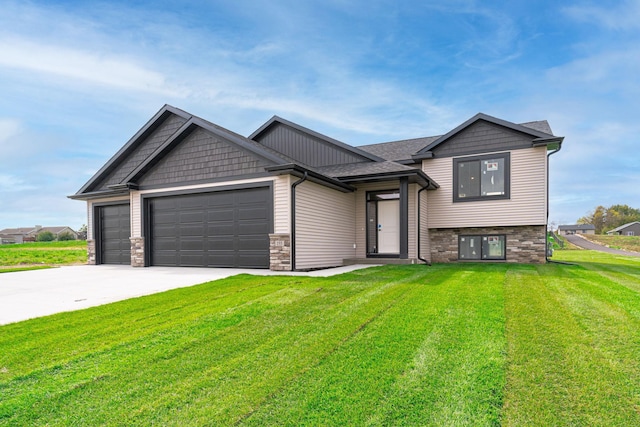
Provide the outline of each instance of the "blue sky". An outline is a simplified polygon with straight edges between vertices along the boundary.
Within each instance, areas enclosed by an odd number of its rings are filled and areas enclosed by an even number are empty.
[[[566,137],[563,149],[551,158],[550,222],[570,224],[598,205],[627,204],[640,209],[640,1],[375,1],[331,0],[315,1],[239,0],[231,1],[4,1],[0,13],[0,228],[36,225],[68,225],[75,229],[87,222],[85,203],[68,199],[166,102],[246,136],[275,114],[353,145],[443,134],[480,111],[515,123],[548,119],[555,134]]]

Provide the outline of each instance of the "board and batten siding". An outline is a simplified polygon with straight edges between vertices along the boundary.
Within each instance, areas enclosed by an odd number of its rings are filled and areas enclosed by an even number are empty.
[[[95,240],[94,231],[94,227],[95,221],[93,215],[94,215],[94,211],[93,207],[97,204],[110,204],[108,203],[118,204],[129,201],[129,197],[125,196],[124,197],[97,199],[87,201],[87,240]]]
[[[308,181],[296,186],[296,205],[295,210],[296,220],[295,239],[296,269],[307,269],[338,266],[343,265],[343,259],[354,258],[355,252],[354,246],[355,240],[355,193],[343,193]]]
[[[453,203],[453,157],[427,159],[423,161],[423,171],[441,186],[437,190],[428,192],[428,228],[447,228],[501,226],[546,225],[546,147],[537,147],[510,151],[511,165],[510,199]]]

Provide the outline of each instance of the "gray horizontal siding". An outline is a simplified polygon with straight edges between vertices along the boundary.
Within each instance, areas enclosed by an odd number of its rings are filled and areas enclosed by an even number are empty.
[[[291,158],[313,167],[362,162],[370,160],[321,139],[294,129],[282,124],[278,124],[261,136],[258,142],[265,146],[275,150]]]
[[[224,140],[203,129],[197,128],[169,153],[140,180],[139,184],[145,186],[152,186],[190,182],[260,173],[264,172],[264,167],[268,164],[266,160],[260,158],[230,142]]]
[[[187,120],[172,113],[167,119],[127,156],[125,160],[121,162],[119,166],[104,179],[93,188],[105,190],[109,185],[118,184],[125,178],[139,165],[147,158],[185,123]]]
[[[531,147],[533,137],[480,119],[479,121],[460,132],[434,149],[433,151],[436,157],[446,157],[487,152],[501,151],[525,148]]]

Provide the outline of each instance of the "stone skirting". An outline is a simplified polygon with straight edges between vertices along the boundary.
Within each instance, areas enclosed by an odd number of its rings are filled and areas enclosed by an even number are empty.
[[[274,271],[291,271],[291,243],[289,234],[269,234],[270,242],[270,269]]]
[[[95,240],[91,239],[87,239],[87,264],[90,265],[96,265],[96,249]]]
[[[130,237],[131,247],[131,267],[145,267],[144,246],[144,237]]]
[[[473,235],[502,234],[506,235],[506,262],[519,263],[542,263],[546,261],[545,254],[546,250],[545,225],[539,226],[460,228],[444,229],[429,229],[431,248],[431,261],[435,263],[458,262],[458,235]]]

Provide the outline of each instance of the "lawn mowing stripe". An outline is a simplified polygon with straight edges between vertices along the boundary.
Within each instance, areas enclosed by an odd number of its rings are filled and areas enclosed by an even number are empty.
[[[619,303],[621,286],[610,283],[603,289],[603,278],[579,267],[542,266],[537,269],[544,274],[544,278],[534,275],[527,269],[513,269],[507,277],[506,291],[507,331],[509,346],[509,359],[504,417],[505,425],[638,425],[637,358],[629,359],[624,348],[627,342],[634,346],[633,351],[637,356],[638,322],[634,316],[616,316],[621,330],[633,330],[630,334],[619,334],[621,341],[613,347],[605,336],[616,328],[610,319],[612,304],[603,311],[603,304]],[[631,373],[635,377],[626,382],[624,376]],[[619,315],[625,311],[617,309]],[[627,295],[632,291],[621,292]]]
[[[436,267],[413,277],[410,291],[402,296],[401,300],[327,358],[307,372],[253,414],[245,423],[251,425],[380,425],[400,423],[424,425],[429,423],[429,405],[444,417],[433,422],[446,422],[448,415],[477,422],[486,415],[495,420],[501,404],[500,396],[503,382],[499,373],[504,361],[504,345],[500,346],[496,354],[481,353],[479,358],[477,349],[465,342],[469,337],[464,330],[454,327],[480,320],[481,316],[475,316],[479,296],[500,299],[502,274],[497,273],[497,281],[489,286],[475,283],[469,284],[469,272],[452,273],[449,268],[439,272]],[[484,382],[472,380],[464,384],[480,392],[481,399],[487,400],[487,394],[495,398],[487,405],[470,398],[475,393],[462,386],[453,392],[449,387],[463,376],[446,380],[447,374],[438,363],[428,372],[417,372],[427,358],[429,363],[437,359],[448,359],[453,367],[459,363],[446,353],[457,352],[470,358],[465,360],[482,371],[489,365],[498,366],[498,370],[490,369],[496,375]],[[501,335],[504,322],[501,304],[496,304],[497,312],[488,315],[488,324],[480,321],[480,329]],[[434,350],[429,344],[429,340],[441,343],[438,355],[426,354]],[[482,373],[469,368],[470,377]],[[407,390],[409,383],[420,389]]]
[[[183,288],[70,313],[63,313],[0,327],[0,367],[7,371],[0,375],[2,381],[26,373],[20,369],[31,371],[61,364],[80,356],[86,351],[94,353],[99,350],[110,351],[111,347],[142,339],[147,336],[194,320],[206,313],[210,314],[225,310],[282,288],[281,284],[263,286],[264,281],[256,277],[247,276],[227,279],[187,288]],[[50,348],[49,352],[41,352],[39,348]],[[73,354],[68,354],[67,349],[73,349]]]
[[[123,346],[114,350],[107,354],[102,355],[103,360],[94,360],[99,358],[90,354],[86,359],[77,363],[81,366],[76,369],[83,372],[87,365],[96,364],[96,365],[107,364],[113,360],[129,357],[129,365],[119,368],[118,376],[126,376],[125,380],[133,380],[134,384],[128,384],[120,394],[114,399],[124,399],[123,395],[133,395],[133,406],[140,404],[140,400],[135,400],[135,395],[138,391],[135,385],[135,380],[138,373],[135,372],[137,368],[136,361],[134,356],[139,356],[139,362],[148,362],[145,357],[149,356],[149,351],[153,350],[154,346],[161,349],[166,347],[169,351],[175,343],[170,337],[165,343],[160,339],[158,343],[150,342],[144,342],[147,347],[141,351],[140,355],[126,353],[135,353],[134,349],[138,347],[144,343],[132,343],[130,346],[136,347],[133,349]],[[276,321],[269,322],[270,319],[260,319],[249,326],[249,331],[245,325],[245,336],[240,337],[249,340],[253,339],[259,342],[258,338],[265,339],[265,337],[255,333],[255,328],[256,324],[264,323],[267,326],[274,326],[271,328],[266,328],[263,335],[269,335],[275,326],[286,329],[286,323],[291,320],[284,316],[280,316],[281,319],[275,319]],[[364,282],[369,279],[355,278],[363,283],[359,284],[353,282],[345,282],[343,277],[343,282],[338,282],[336,278],[334,282],[326,281],[328,284],[335,283],[341,284],[343,288],[340,293],[336,293],[334,298],[338,302],[343,302],[345,298],[349,299],[349,294],[357,293],[360,288],[365,289],[372,286]],[[221,337],[212,332],[209,340],[211,344],[205,340],[201,346],[219,345],[213,350],[225,349],[225,342],[220,343]],[[173,375],[169,375],[170,378],[162,378],[162,373],[163,363],[157,362],[159,373],[158,381],[168,384],[167,387],[172,388],[179,385],[179,377],[176,382],[170,381],[166,381],[173,379]],[[239,348],[235,352],[242,352],[244,349],[238,339],[237,335],[231,334],[231,336],[226,344],[230,347],[234,345]],[[211,332],[211,325],[206,322],[190,322],[196,327],[200,327]],[[222,359],[232,356],[228,351],[220,353],[215,351],[209,357],[213,356]],[[322,312],[323,306],[318,304],[317,301],[309,304],[313,309],[316,305],[320,315],[327,314]],[[180,376],[180,370],[186,368],[181,365],[181,358],[174,360],[174,364],[180,366],[175,375]],[[304,307],[300,307],[295,315],[303,319],[304,317]],[[137,384],[141,387],[146,387],[156,379],[151,377],[141,385]],[[76,370],[71,367],[65,367],[66,373]],[[45,403],[39,402],[49,406],[53,405],[53,401],[49,400]],[[314,290],[314,294],[326,297],[326,294],[319,293]],[[145,402],[150,400],[145,396],[137,397],[144,400]],[[87,372],[89,377],[97,373]],[[78,411],[78,405],[74,405],[74,411]],[[175,330],[175,334],[179,336],[181,332]],[[278,280],[287,282],[283,279],[274,279],[274,281]],[[99,389],[91,392],[100,393]],[[187,332],[194,332],[192,331],[187,331],[186,336],[191,335]],[[81,381],[87,378],[75,379]],[[305,282],[302,279],[296,282]],[[114,378],[115,381],[123,378]],[[379,293],[376,289],[373,293]],[[196,358],[196,365],[199,358]],[[344,283],[348,284],[345,288]],[[207,361],[202,362],[206,365]],[[161,353],[162,349],[157,351]],[[103,370],[107,368],[103,366]]]
[[[184,384],[197,392],[192,400],[180,402],[180,409],[188,419],[212,420],[214,424],[226,425],[240,419],[245,414],[250,412],[276,390],[323,357],[343,341],[345,336],[349,336],[379,310],[384,310],[398,296],[406,291],[402,280],[397,282],[386,282],[370,283],[369,289],[346,300],[337,301],[335,305],[319,310],[315,303],[299,312],[285,324],[281,330],[266,338],[255,347],[239,353],[236,358],[228,358],[203,375],[203,380],[195,385],[186,383]],[[160,420],[162,424],[169,420]],[[173,388],[173,384],[166,387]]]

